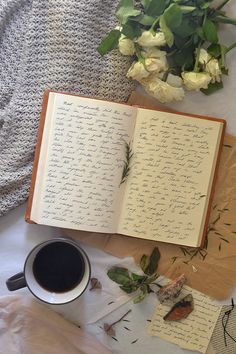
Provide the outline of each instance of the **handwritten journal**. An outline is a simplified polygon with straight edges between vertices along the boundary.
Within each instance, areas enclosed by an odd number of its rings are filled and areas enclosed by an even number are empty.
[[[124,234],[130,236],[196,247],[200,245],[206,229],[225,125],[225,120],[167,112],[67,94],[55,92],[46,92],[44,96],[28,206],[26,216],[26,221],[53,226],[96,232]],[[124,166],[126,144],[130,144],[132,155],[129,174],[125,182],[120,185]]]

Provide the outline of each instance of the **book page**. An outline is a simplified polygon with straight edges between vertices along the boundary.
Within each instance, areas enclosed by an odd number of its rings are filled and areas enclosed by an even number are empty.
[[[192,294],[194,303],[194,309],[187,318],[180,321],[164,321],[163,318],[168,312],[172,305],[162,304],[158,305],[151,321],[147,328],[148,333],[153,336],[157,336],[163,339],[176,344],[185,349],[197,351],[201,353],[206,353],[211,337],[222,307],[216,304],[216,302],[206,295],[189,287],[185,286],[176,302],[180,301],[185,296],[190,293]]]
[[[33,221],[43,224],[61,227],[101,232],[115,232],[122,198],[123,189],[119,188],[123,169],[123,163],[125,156],[125,142],[129,142],[132,136],[135,122],[136,108],[121,104],[57,93],[50,93],[47,112],[43,138],[39,161],[39,166],[37,174],[31,217]]]
[[[152,110],[138,109],[133,145],[133,156],[130,166],[130,174],[126,183],[126,189],[120,222],[119,232],[127,235],[184,245],[197,246],[203,231],[204,224],[218,151],[223,123],[219,122]]]

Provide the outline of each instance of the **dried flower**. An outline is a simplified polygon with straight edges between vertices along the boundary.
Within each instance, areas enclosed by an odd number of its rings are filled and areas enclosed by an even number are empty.
[[[174,101],[179,101],[183,99],[184,97],[184,92],[183,88],[179,87],[175,87],[170,85],[166,82],[162,81],[156,73],[151,74],[149,77],[142,80],[141,79],[141,83],[147,93],[157,99],[162,103],[164,103]]]
[[[91,278],[90,281],[91,286],[90,291],[94,290],[95,289],[101,289],[102,287],[101,283],[100,282],[97,278]]]
[[[150,31],[143,31],[141,35],[137,40],[136,42],[141,46],[145,47],[162,46],[166,44],[166,42],[165,37],[163,32],[161,31],[154,33],[153,33]]]
[[[185,87],[189,90],[199,91],[201,89],[207,89],[209,84],[211,80],[211,76],[206,72],[183,72],[182,75],[183,80]]]
[[[205,49],[201,48],[200,53],[199,59],[199,63],[203,65],[206,72],[210,74],[212,83],[219,82],[221,81],[221,74],[222,74],[220,69],[218,60],[212,57]]]
[[[134,42],[123,35],[122,34],[119,40],[118,47],[118,48],[121,54],[126,56],[130,56],[134,55],[135,51],[135,49]]]
[[[133,62],[133,63],[127,73],[127,78],[130,78],[134,80],[140,81],[144,78],[146,78],[150,74],[146,69],[143,64],[139,61],[137,62]]]

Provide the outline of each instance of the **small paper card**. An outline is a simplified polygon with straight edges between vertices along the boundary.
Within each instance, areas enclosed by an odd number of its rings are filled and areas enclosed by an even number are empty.
[[[206,295],[185,285],[176,303],[185,296],[190,293],[192,294],[194,301],[194,310],[187,318],[180,321],[164,321],[163,318],[171,308],[173,304],[162,304],[158,305],[151,321],[147,328],[149,335],[156,336],[176,344],[185,349],[194,350],[204,354],[206,353],[213,331],[222,307],[216,304],[216,302]]]

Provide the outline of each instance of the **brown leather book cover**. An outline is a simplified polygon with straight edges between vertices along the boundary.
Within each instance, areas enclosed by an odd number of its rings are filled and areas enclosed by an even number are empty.
[[[215,118],[207,116],[186,113],[173,110],[161,107],[155,104],[146,106],[147,105],[140,105],[136,104],[135,100],[135,96],[139,97],[134,94],[132,99],[132,94],[128,103],[123,103],[127,105],[132,105],[140,108],[149,109],[157,111],[163,111],[171,113],[181,114],[181,115],[219,122],[223,123],[223,127],[222,132],[215,170],[213,178],[211,191],[209,199],[208,207],[206,216],[204,228],[200,247],[204,245],[206,235],[211,211],[211,207],[214,193],[218,170],[225,132],[226,126],[226,121],[223,119]],[[78,94],[62,92],[52,91],[46,90],[43,96],[42,107],[40,117],[36,147],[30,187],[27,207],[25,217],[26,222],[31,223],[35,223],[30,219],[31,214],[32,204],[37,172],[39,158],[44,126],[47,108],[49,93],[52,92],[74,96],[82,96]],[[89,97],[85,98],[92,99],[94,98]],[[98,97],[93,99],[99,99]]]

